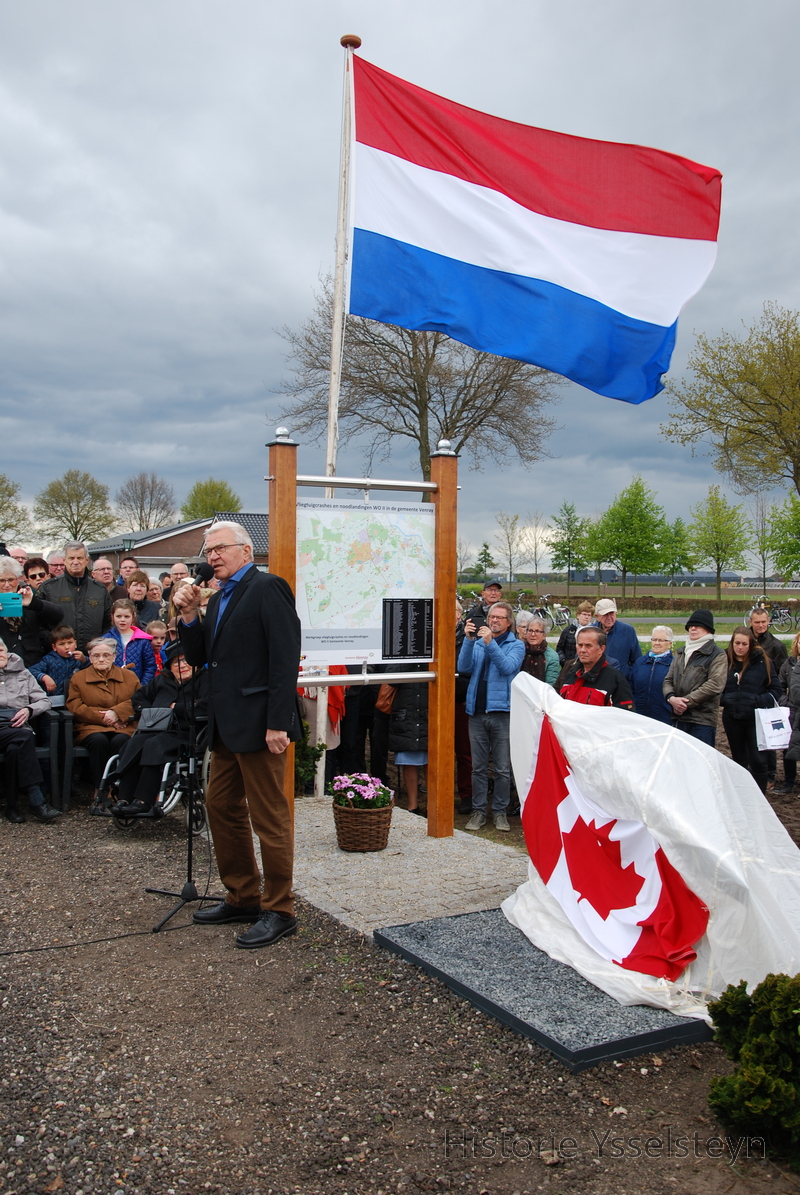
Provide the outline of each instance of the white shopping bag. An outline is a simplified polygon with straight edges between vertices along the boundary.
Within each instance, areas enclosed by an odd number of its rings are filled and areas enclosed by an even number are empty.
[[[759,750],[781,750],[789,747],[791,735],[790,712],[788,708],[776,706],[772,708],[755,710],[757,746]]]

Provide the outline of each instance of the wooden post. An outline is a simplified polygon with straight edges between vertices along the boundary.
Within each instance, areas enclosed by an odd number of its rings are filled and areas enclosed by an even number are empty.
[[[455,600],[457,589],[457,487],[458,463],[448,441],[442,440],[431,458],[431,480],[438,485],[432,499],[436,507],[434,616],[434,660],[432,667],[438,678],[429,685],[428,786],[428,835],[434,837],[452,836],[454,831],[455,731]]]
[[[269,571],[285,579],[294,593],[296,589],[296,510],[297,444],[291,440],[287,429],[281,427],[276,430],[276,439],[268,444],[269,452],[268,554]],[[295,749],[292,743],[286,751],[286,767],[284,790],[292,810],[294,809],[294,763]]]

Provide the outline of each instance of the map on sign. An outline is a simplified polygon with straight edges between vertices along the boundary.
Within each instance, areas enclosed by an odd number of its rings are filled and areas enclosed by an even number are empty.
[[[297,607],[302,626],[304,663],[313,664],[379,662],[399,655],[383,656],[385,606],[391,599],[432,602],[434,585],[434,544],[435,508],[430,504],[321,500],[297,502]],[[414,647],[402,651],[402,658],[430,659],[430,653],[410,654]]]

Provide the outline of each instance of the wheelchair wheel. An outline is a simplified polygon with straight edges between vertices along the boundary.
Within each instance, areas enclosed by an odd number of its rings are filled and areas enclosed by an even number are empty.
[[[114,824],[120,829],[127,830],[133,827],[140,819],[136,816],[127,817],[121,813],[112,815]]]
[[[201,797],[195,800],[193,808],[193,817],[191,826],[192,834],[197,835],[201,834],[205,831],[207,823],[207,818],[205,804]],[[189,826],[189,808],[187,804],[185,815],[187,827]]]

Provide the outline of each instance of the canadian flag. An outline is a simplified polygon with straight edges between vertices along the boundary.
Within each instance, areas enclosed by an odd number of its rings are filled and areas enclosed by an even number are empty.
[[[697,956],[694,947],[707,931],[708,907],[691,891],[642,822],[614,818],[579,789],[547,716],[543,718],[534,777],[523,809],[522,822],[529,855],[542,880],[584,940],[604,958],[630,970],[674,981]]]

